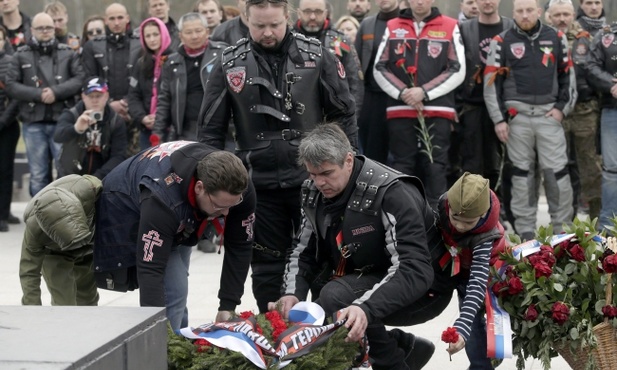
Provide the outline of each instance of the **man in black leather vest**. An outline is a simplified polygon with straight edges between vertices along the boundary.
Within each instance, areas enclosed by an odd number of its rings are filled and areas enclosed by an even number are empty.
[[[354,156],[351,146],[343,133],[335,124],[318,125],[299,145],[299,162],[305,166],[310,176],[303,186],[302,193],[303,220],[301,229],[296,238],[285,272],[282,296],[277,303],[271,302],[270,309],[279,308],[286,317],[290,308],[300,300],[306,300],[311,283],[319,273],[327,282],[320,291],[318,302],[329,316],[340,310],[349,330],[348,341],[359,340],[366,333],[369,343],[373,370],[401,370],[422,368],[434,352],[434,345],[426,340],[398,330],[387,331],[384,325],[410,325],[428,320],[440,311],[434,303],[422,311],[409,307],[414,303],[432,301],[428,293],[434,278],[428,245],[439,245],[440,236],[436,229],[434,215],[425,198],[422,184],[417,178],[403,174],[386,166],[362,156]]]
[[[246,10],[250,37],[227,49],[214,66],[207,84],[198,124],[201,128],[199,140],[223,150],[231,115],[236,129],[236,153],[243,161],[255,185],[257,193],[256,243],[252,263],[253,291],[261,312],[266,311],[268,302],[278,299],[286,255],[300,221],[300,186],[307,175],[304,169],[296,164],[297,146],[305,132],[325,121],[338,121],[355,147],[356,137],[355,105],[347,84],[344,67],[336,57],[321,47],[319,41],[292,33],[287,24],[289,17],[287,1],[248,0]]]

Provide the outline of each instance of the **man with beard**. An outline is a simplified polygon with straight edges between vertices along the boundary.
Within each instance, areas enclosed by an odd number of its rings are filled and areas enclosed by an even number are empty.
[[[357,19],[360,24],[366,17],[370,11],[371,5],[370,0],[347,0],[347,9],[350,15]]]
[[[312,37],[321,41],[323,47],[331,52],[340,60],[344,67],[346,76],[350,91],[354,97],[356,104],[356,111],[360,113],[362,104],[362,88],[361,84],[362,76],[359,70],[359,61],[357,53],[354,46],[344,34],[332,28],[332,26],[326,4],[326,0],[300,0],[297,11],[298,15],[298,19],[293,30],[308,37]]]
[[[80,40],[78,36],[68,31],[68,13],[65,5],[58,1],[54,1],[45,5],[44,12],[51,16],[54,22],[55,31],[55,35],[58,42],[66,44],[78,53],[80,46]]]
[[[581,204],[588,205],[590,219],[599,217],[601,202],[601,161],[597,153],[596,139],[599,116],[599,110],[596,92],[589,84],[589,78],[587,70],[590,57],[590,46],[592,37],[589,32],[584,30],[574,19],[574,8],[570,0],[555,0],[550,3],[548,12],[552,25],[567,36],[570,46],[570,53],[574,64],[578,96],[573,111],[564,119],[563,124],[568,147],[570,173],[572,180],[574,195],[574,206]],[[574,178],[578,180],[578,185],[574,183]],[[579,202],[577,197],[581,197]]]
[[[540,23],[541,10],[536,0],[513,0],[515,26],[492,39],[484,75],[484,97],[499,140],[506,144],[509,156],[513,164],[511,209],[515,219],[515,230],[524,239],[533,239],[536,227],[537,197],[535,186],[537,176],[535,163],[537,157],[542,175],[553,228],[556,233],[562,232],[564,224],[571,223],[573,214],[572,199],[572,190],[567,164],[566,142],[561,121],[571,111],[576,99],[575,76],[568,53],[568,44],[565,34]]]
[[[196,142],[179,141],[161,144],[129,158],[113,169],[103,180],[103,188],[96,206],[96,228],[94,244],[94,273],[99,288],[120,291],[140,289],[140,307],[167,307],[166,314],[172,329],[176,331],[188,325],[188,311],[186,307],[188,292],[188,276],[191,250],[209,223],[225,223],[225,254],[221,273],[217,322],[229,319],[242,297],[250,263],[255,205],[255,194],[247,173],[240,160],[232,154]]]
[[[113,3],[106,8],[105,15],[105,25],[108,30],[105,36],[101,36],[87,42],[83,47],[82,60],[87,76],[101,76],[109,87],[110,105],[127,123],[131,122],[128,110],[128,105],[126,97],[128,93],[130,72],[132,67],[135,63],[141,49],[139,38],[132,34],[130,27],[130,18],[125,6],[118,3]]]
[[[359,131],[358,135],[360,148],[363,154],[372,159],[383,163],[387,163],[389,147],[386,114],[387,96],[375,80],[373,70],[378,47],[386,28],[386,23],[397,16],[399,11],[397,0],[376,0],[379,10],[377,15],[368,17],[362,21],[355,40],[355,47],[359,54],[361,67],[364,78],[363,88],[364,98],[362,104],[364,111],[357,115]]]
[[[338,122],[356,147],[355,105],[346,81],[344,67],[336,57],[322,47],[320,42],[292,32],[288,26],[289,12],[287,0],[247,0],[246,12],[250,37],[227,49],[212,70],[205,93],[199,120],[199,140],[220,149],[224,148],[229,122],[232,117],[236,130],[236,152],[250,172],[257,194],[256,234],[252,264],[253,291],[260,311],[265,313],[268,303],[279,298],[286,258],[294,236],[300,224],[300,187],[307,174],[296,162],[298,145],[305,132],[326,121]]]

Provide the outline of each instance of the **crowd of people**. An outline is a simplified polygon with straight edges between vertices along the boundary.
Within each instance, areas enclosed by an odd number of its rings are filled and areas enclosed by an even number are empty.
[[[125,291],[139,288],[141,306],[165,306],[172,329],[188,326],[188,274],[191,250],[212,229],[225,249],[217,321],[228,320],[239,303],[250,269],[253,295],[261,312],[277,308],[285,314],[298,300],[316,299],[330,315],[338,311],[346,318],[350,341],[368,337],[373,369],[421,369],[431,357],[435,346],[427,340],[384,325],[411,326],[439,316],[457,290],[461,313],[454,325],[461,338],[448,349],[453,354],[465,348],[472,369],[492,369],[497,363],[486,357],[486,334],[483,304],[490,260],[504,244],[504,220],[524,240],[534,239],[540,187],[543,183],[553,230],[560,233],[578,212],[587,212],[602,230],[617,211],[617,146],[612,146],[617,129],[617,24],[606,21],[601,0],[550,0],[543,11],[539,0],[513,0],[513,18],[499,15],[500,0],[461,0],[458,20],[442,14],[432,0],[379,0],[372,16],[370,0],[347,0],[347,13],[336,20],[328,0],[238,0],[236,7],[222,6],[219,0],[197,0],[192,10],[175,21],[169,16],[170,0],[147,0],[149,17],[136,24],[123,4],[115,3],[85,21],[81,37],[67,31],[68,9],[55,0],[31,18],[19,10],[19,0],[4,0],[0,28],[0,232],[21,221],[10,212],[14,159],[21,126],[29,168],[31,201],[25,214],[26,230],[19,267],[25,304],[40,304],[41,275],[51,291],[53,305],[97,305],[97,288]],[[70,277],[57,271],[76,271]]]

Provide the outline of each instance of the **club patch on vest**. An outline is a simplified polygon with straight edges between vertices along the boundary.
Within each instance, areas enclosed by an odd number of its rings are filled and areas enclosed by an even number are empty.
[[[587,49],[586,45],[582,44],[578,44],[576,48],[576,53],[580,55],[585,55],[587,53]]]
[[[523,43],[512,43],[510,47],[512,53],[517,59],[521,59],[524,56],[525,52],[525,44]]]
[[[370,225],[365,225],[351,230],[352,235],[355,236],[356,236],[364,234],[375,231],[375,229],[372,225],[368,224]]]
[[[392,31],[396,38],[405,38],[405,37],[409,32],[408,30],[401,28],[399,28]]]
[[[297,68],[304,69],[313,69],[317,67],[317,65],[315,61],[304,61],[304,63],[302,64],[295,64],[296,69]]]
[[[338,74],[341,79],[345,79],[346,75],[346,73],[345,69],[343,65],[338,58],[335,58],[337,69]]]
[[[429,42],[428,45],[428,55],[433,58],[437,58],[441,53],[443,47],[441,43],[437,42]]]
[[[226,72],[226,76],[228,84],[231,90],[236,93],[240,93],[243,89],[245,85],[246,79],[246,67],[237,67],[231,68]]]
[[[610,33],[612,34],[605,34],[602,38],[602,43],[605,48],[608,48],[612,43],[614,39],[614,34]]]

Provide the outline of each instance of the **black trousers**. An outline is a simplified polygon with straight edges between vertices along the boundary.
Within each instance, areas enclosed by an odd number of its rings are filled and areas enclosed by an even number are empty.
[[[0,131],[0,220],[7,220],[9,216],[12,197],[14,173],[14,164],[16,148],[20,135],[19,123],[15,123],[7,127],[6,127]]]
[[[252,272],[252,286],[253,294],[257,302],[260,312],[266,312],[268,302],[273,302],[280,298],[286,259],[292,245],[292,240],[301,222],[300,187],[285,189],[256,189],[257,199],[255,229],[255,245],[251,264]]]
[[[500,165],[502,156],[501,143],[497,137],[494,129],[494,125],[485,106],[472,106],[466,105],[464,112],[460,119],[462,127],[463,144],[461,149],[462,159],[462,169],[471,173],[480,175],[488,179],[490,183],[490,188],[494,191],[499,177]]]
[[[371,159],[383,163],[387,163],[389,148],[387,118],[386,120],[387,93],[365,90],[363,105],[361,113],[357,118],[360,149],[364,155]]]
[[[376,370],[404,370],[409,369],[404,361],[405,354],[404,349],[399,348],[395,339],[388,334],[385,325],[396,326],[409,326],[423,323],[436,317],[447,307],[452,297],[452,290],[447,294],[428,293],[420,299],[406,307],[395,312],[384,318],[377,318],[368,324],[366,331],[370,347],[370,356],[374,361],[371,367]],[[330,316],[340,309],[347,307],[355,300],[369,290],[383,278],[383,274],[374,273],[362,275],[350,274],[328,282],[321,291],[318,302],[324,309],[326,315]]]
[[[423,152],[425,148],[421,142],[418,129],[419,123],[417,119],[403,118],[392,119],[388,121],[390,148],[393,160],[392,167],[404,173],[418,177],[424,184],[428,201],[431,206],[436,209],[439,197],[447,191],[448,154],[450,143],[450,137],[452,121],[445,118],[433,117],[424,119],[429,132],[433,136],[431,140],[433,148],[432,154],[433,162],[431,163],[427,154]]]

